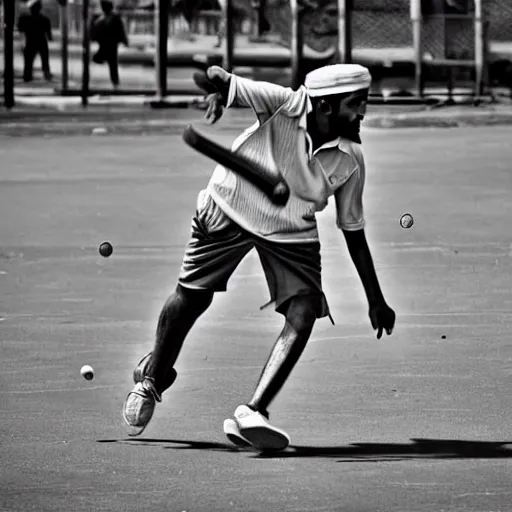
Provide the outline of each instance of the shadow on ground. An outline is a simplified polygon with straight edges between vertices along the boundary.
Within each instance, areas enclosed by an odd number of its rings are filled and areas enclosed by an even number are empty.
[[[410,443],[358,443],[341,446],[291,446],[283,452],[254,454],[258,458],[336,458],[340,462],[359,462],[363,461],[374,462],[415,459],[461,459],[512,458],[512,441],[495,442],[427,439],[416,439],[412,438]],[[204,450],[230,452],[237,452],[241,450],[232,445],[225,443],[184,440],[150,439],[113,439],[109,440],[98,440],[99,443],[120,443],[138,446],[159,446],[167,449],[182,450]]]

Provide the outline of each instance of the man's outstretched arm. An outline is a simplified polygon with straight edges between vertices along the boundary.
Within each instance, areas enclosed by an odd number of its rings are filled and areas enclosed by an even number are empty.
[[[342,230],[345,238],[350,255],[362,282],[368,300],[369,308],[369,314],[372,326],[377,332],[377,338],[380,339],[384,329],[389,336],[393,330],[396,316],[394,312],[387,304],[382,293],[376,273],[373,261],[363,228],[359,230],[353,231]]]
[[[213,89],[208,90],[208,83],[203,86],[210,93],[207,98],[208,108],[205,118],[216,122],[222,113],[222,107],[238,106],[252,108],[261,121],[275,112],[294,95],[294,90],[267,82],[261,81],[255,81],[229,73],[219,66],[210,66],[206,72],[206,77]],[[298,97],[297,104],[301,101]]]

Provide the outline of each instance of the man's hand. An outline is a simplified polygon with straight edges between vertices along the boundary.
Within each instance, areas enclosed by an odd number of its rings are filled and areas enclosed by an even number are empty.
[[[395,324],[396,317],[395,313],[384,301],[378,304],[370,307],[369,315],[373,329],[377,330],[377,339],[381,339],[384,329],[388,335],[391,335]]]
[[[211,66],[206,70],[206,74],[208,78],[215,86],[221,92],[229,83],[231,76],[232,75],[219,66]]]
[[[210,124],[214,124],[219,120],[223,113],[223,108],[226,104],[230,85],[231,74],[227,72],[222,68],[218,66],[210,66],[205,73],[194,73],[193,78],[197,86],[201,89],[206,92],[205,102],[206,106],[206,111],[205,118]]]
[[[207,106],[207,110],[205,115],[205,119],[211,124],[215,124],[219,120],[223,113],[223,108],[224,102],[221,93],[213,93],[208,95],[205,99]]]

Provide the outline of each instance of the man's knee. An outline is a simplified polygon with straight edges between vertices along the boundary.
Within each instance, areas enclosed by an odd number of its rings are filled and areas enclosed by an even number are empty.
[[[194,290],[182,287],[179,283],[176,289],[167,299],[162,308],[159,318],[159,328],[173,322],[180,321],[184,325],[191,325],[207,310],[213,299],[213,292],[200,290]]]
[[[296,296],[291,299],[285,315],[287,322],[291,324],[298,333],[310,334],[316,320],[321,301],[321,297],[314,295],[305,295],[303,296]]]
[[[174,294],[175,298],[184,306],[189,310],[193,310],[199,314],[201,314],[207,310],[213,300],[214,292],[210,290],[196,289],[188,288],[178,284]]]

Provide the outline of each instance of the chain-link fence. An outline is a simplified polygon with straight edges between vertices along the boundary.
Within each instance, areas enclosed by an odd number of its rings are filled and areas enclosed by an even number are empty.
[[[512,0],[484,0],[484,10],[485,16],[488,22],[488,36],[491,41],[504,42],[512,43]]]
[[[352,19],[352,48],[386,48],[407,47],[412,46],[412,30],[411,26],[409,0],[353,0]],[[338,6],[337,1],[327,0],[298,0],[301,7],[301,22],[305,44],[316,51],[323,52],[329,48],[337,46],[338,32],[337,18]],[[288,0],[274,0],[269,2],[268,9],[268,17],[273,30],[279,33],[285,42],[290,41],[291,15]]]
[[[474,11],[473,0],[456,2],[452,0],[424,0],[424,17],[422,43],[425,51],[430,53],[433,58],[446,59],[474,59]],[[413,44],[410,14],[410,0],[353,0],[352,21],[352,48],[384,49],[389,48],[412,48]],[[337,44],[337,2],[330,0],[298,0],[303,8],[301,17],[305,43],[316,51],[323,51]],[[488,37],[491,41],[508,42],[512,43],[512,0],[483,0],[484,11]],[[290,9],[288,0],[271,0],[268,5],[268,17],[273,30],[282,35],[284,41],[290,42]]]
[[[469,59],[473,58],[474,39],[473,0],[434,0],[422,0],[425,7],[422,43],[425,50],[435,58],[448,58]],[[354,49],[361,48],[376,49],[412,47],[412,25],[410,19],[410,0],[352,0],[352,45]],[[306,44],[317,51],[323,51],[337,44],[337,12],[338,4],[336,0],[298,0],[302,8],[301,20]],[[512,44],[512,0],[483,0],[484,13],[487,24],[487,36],[492,41]],[[220,27],[220,11],[216,9],[201,9],[190,23],[177,13],[170,17],[170,34],[177,34],[189,31],[193,33],[215,35]],[[267,0],[266,16],[273,32],[279,33],[285,43],[290,40],[291,18],[289,0]],[[119,5],[123,17],[132,33],[154,33],[154,16],[152,11],[138,8],[144,1],[134,2],[129,9]],[[235,0],[235,7],[239,16],[235,16],[237,33],[250,33],[251,0]],[[69,0],[68,7],[69,28],[71,33],[79,34],[82,28],[81,9],[81,0]],[[50,17],[54,28],[59,27],[59,11],[57,0],[48,0],[44,2],[45,13]],[[92,0],[91,12],[98,9],[98,0]],[[17,17],[24,4],[18,1],[16,5]],[[460,13],[453,5],[462,7]],[[446,5],[450,13],[446,14]]]
[[[473,60],[475,56],[475,36],[474,19],[472,15],[434,15],[425,17],[422,27],[422,48],[425,54],[432,59],[439,60],[445,59],[454,60]]]
[[[352,45],[354,49],[361,48],[377,49],[411,47],[413,43],[409,0],[353,0],[352,23],[351,31],[352,35]]]
[[[422,46],[424,53],[434,60],[438,60],[470,62],[475,60],[475,9],[474,0],[444,0],[441,4],[437,3],[437,8],[425,13],[422,26]],[[512,87],[512,2],[508,0],[482,0],[483,22],[486,63],[488,64],[487,77],[492,85],[504,85],[508,87]],[[456,69],[455,75],[471,75],[472,71],[470,67],[464,70]]]

